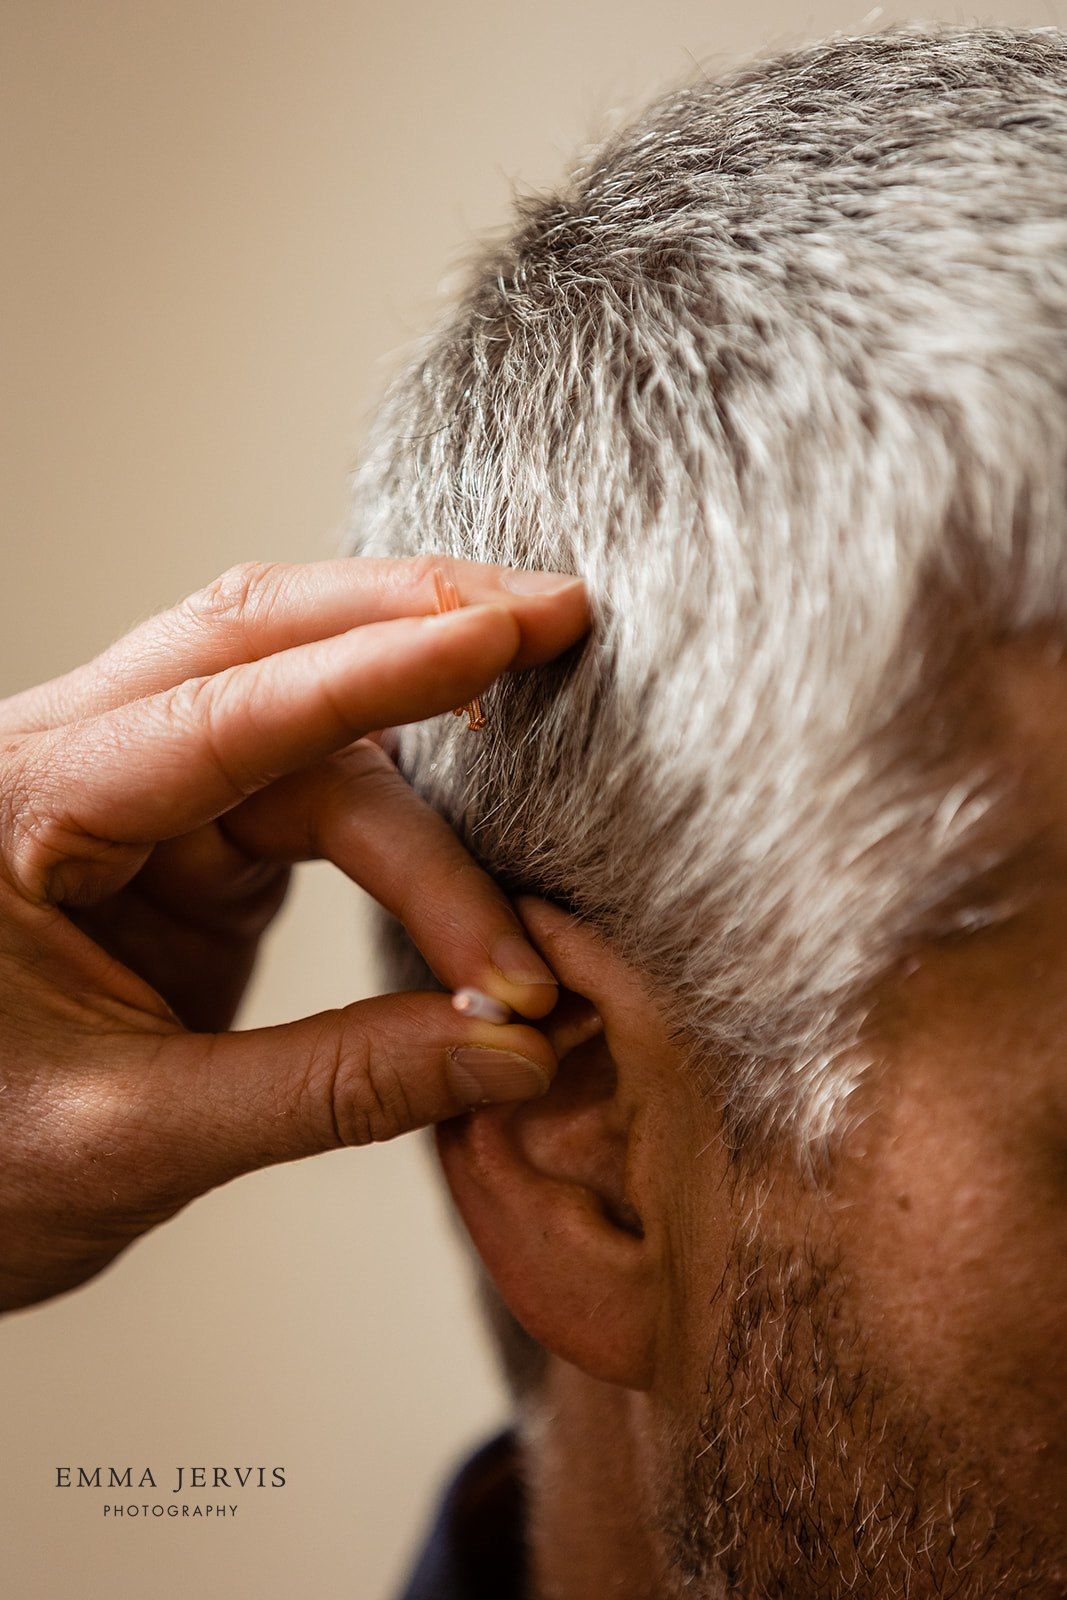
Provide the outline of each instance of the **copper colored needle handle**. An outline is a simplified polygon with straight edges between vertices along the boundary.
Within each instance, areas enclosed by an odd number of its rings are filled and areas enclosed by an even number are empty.
[[[456,586],[447,579],[439,569],[434,569],[433,577],[438,614],[461,609],[461,601]],[[467,716],[469,731],[480,731],[485,728],[487,720],[479,699],[475,698],[465,706],[457,708],[453,713],[457,716]]]

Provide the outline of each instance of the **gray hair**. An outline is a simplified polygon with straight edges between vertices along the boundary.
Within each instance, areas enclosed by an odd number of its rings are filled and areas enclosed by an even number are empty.
[[[835,1126],[864,1058],[856,1047],[871,989],[918,941],[986,917],[976,885],[993,862],[987,824],[993,791],[961,732],[968,714],[952,687],[975,642],[1067,620],[1067,36],[1057,31],[962,28],[836,39],[673,92],[580,161],[560,193],[519,203],[516,226],[478,262],[465,295],[391,388],[356,480],[353,549],[401,555],[437,550],[483,561],[581,572],[594,597],[593,635],[563,662],[498,684],[487,696],[488,730],[468,735],[448,717],[402,734],[401,766],[504,885],[543,892],[591,921],[654,983],[701,1069],[715,1074],[739,1127],[773,1124],[816,1140]]]

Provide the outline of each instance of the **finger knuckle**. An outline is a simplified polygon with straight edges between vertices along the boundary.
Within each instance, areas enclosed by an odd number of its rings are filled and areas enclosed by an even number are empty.
[[[166,719],[171,726],[183,732],[210,730],[215,715],[214,698],[214,680],[207,675],[188,679],[177,685],[166,694],[162,707]]]
[[[361,740],[331,759],[328,768],[330,779],[330,797],[333,804],[351,814],[357,806],[371,802],[380,804],[399,799],[399,787],[406,787],[389,757],[370,741]]]
[[[24,756],[23,751],[24,741],[17,736],[0,739],[0,831],[5,835],[18,816],[26,789]]]
[[[185,606],[199,624],[214,627],[236,626],[242,627],[261,618],[271,605],[276,593],[281,568],[275,563],[250,561],[236,564],[186,600]]]
[[[55,869],[69,852],[71,842],[69,833],[53,815],[37,811],[28,803],[22,809],[15,827],[11,857],[18,881],[35,898],[50,898],[49,887]]]
[[[361,1146],[390,1139],[413,1126],[412,1113],[402,1076],[395,1063],[377,1049],[373,1041],[363,1034],[354,1036],[341,1032],[325,1049],[325,1056],[319,1070],[320,1082],[325,1081],[326,1099],[338,1143],[347,1146]]]
[[[20,886],[35,898],[47,898],[47,887],[54,869],[70,853],[74,831],[59,809],[51,804],[47,781],[34,779],[33,762],[12,758],[0,767],[0,840],[4,857]]]
[[[402,1074],[395,1063],[371,1054],[364,1072],[351,1087],[352,1105],[342,1125],[342,1132],[351,1122],[372,1141],[386,1141],[410,1129],[414,1121]]]
[[[388,781],[392,784],[398,780],[397,769],[387,753],[376,743],[369,739],[360,739],[330,759],[340,782],[353,780],[360,784],[367,782]]]
[[[235,797],[245,795],[255,787],[253,776],[241,772],[232,760],[228,760],[223,753],[225,742],[221,735],[221,725],[225,718],[226,703],[231,694],[232,677],[224,674],[188,679],[168,692],[165,701],[164,712],[172,732],[191,735],[204,759],[210,762]]]
[[[304,814],[307,845],[315,857],[329,859],[339,838],[351,839],[360,834],[360,802],[368,796],[367,784],[374,786],[377,764],[372,757],[365,761],[355,753],[359,746],[354,746],[322,762],[311,799]]]

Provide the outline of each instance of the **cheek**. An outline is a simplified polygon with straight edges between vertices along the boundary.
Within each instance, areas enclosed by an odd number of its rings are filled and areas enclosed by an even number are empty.
[[[1054,1511],[1067,1497],[1067,1177],[1063,1155],[1026,1115],[1017,1124],[989,1105],[950,1103],[901,1105],[842,1219],[843,1251],[873,1359],[886,1369],[890,1389],[940,1425],[963,1457],[1000,1478],[1006,1496]]]

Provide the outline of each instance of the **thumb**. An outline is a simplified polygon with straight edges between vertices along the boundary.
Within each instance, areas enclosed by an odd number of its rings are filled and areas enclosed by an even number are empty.
[[[533,1098],[546,1090],[557,1067],[554,1051],[545,1036],[530,1025],[500,1025],[458,1016],[446,994],[408,993],[375,998],[280,1026],[216,1035],[175,1034],[161,1044],[150,1079],[160,1096],[156,1132],[162,1143],[161,1162],[199,1193],[243,1172],[336,1148],[382,1141],[488,1104]]]

